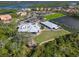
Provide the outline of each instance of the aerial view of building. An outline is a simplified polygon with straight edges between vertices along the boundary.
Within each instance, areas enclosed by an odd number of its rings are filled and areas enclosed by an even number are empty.
[[[62,2],[56,1],[0,1],[0,57],[79,57],[79,1],[60,1]]]
[[[12,16],[8,14],[4,14],[6,15],[0,15],[0,20],[4,22],[5,23],[10,23],[11,19],[12,21]]]
[[[31,23],[23,23],[25,24],[21,24],[17,27],[20,27],[18,28],[18,32],[27,32],[36,33],[40,32],[40,27],[36,22],[35,24]]]
[[[59,26],[55,24],[48,21],[44,21],[46,22],[42,22],[40,23],[50,29],[55,29],[55,30],[59,28]]]

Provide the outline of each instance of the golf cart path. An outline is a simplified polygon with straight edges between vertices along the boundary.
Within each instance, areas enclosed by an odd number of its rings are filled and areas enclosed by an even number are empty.
[[[55,39],[52,39],[44,41],[39,44],[40,45],[47,43],[54,40]]]

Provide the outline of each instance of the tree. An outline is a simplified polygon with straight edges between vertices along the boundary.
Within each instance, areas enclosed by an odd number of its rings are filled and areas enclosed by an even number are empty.
[[[51,56],[56,57],[72,57],[79,56],[78,52],[79,54],[79,43],[78,45],[79,41],[79,34],[77,33],[71,33],[73,34],[68,34],[64,36],[62,36],[58,38],[57,38],[53,41],[47,43],[37,48],[33,54],[33,56],[43,56],[47,57]]]

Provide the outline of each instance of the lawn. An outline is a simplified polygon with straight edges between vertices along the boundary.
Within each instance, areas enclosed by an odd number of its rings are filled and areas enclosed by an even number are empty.
[[[15,9],[0,9],[0,14],[8,14],[13,13],[11,14],[16,14],[17,10]]]
[[[60,36],[62,36],[66,34],[67,34],[71,33],[65,30],[61,30],[59,31],[44,31],[39,35],[34,38],[37,43],[40,43],[47,40],[56,38]]]
[[[54,13],[56,14],[52,14],[46,15],[44,16],[45,20],[49,20],[54,19],[65,16],[64,14],[58,13]]]

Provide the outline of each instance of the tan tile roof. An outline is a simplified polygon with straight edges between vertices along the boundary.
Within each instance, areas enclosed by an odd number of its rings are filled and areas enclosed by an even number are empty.
[[[12,16],[8,14],[4,14],[6,15],[0,15],[0,19],[4,21],[8,21],[12,19]]]

